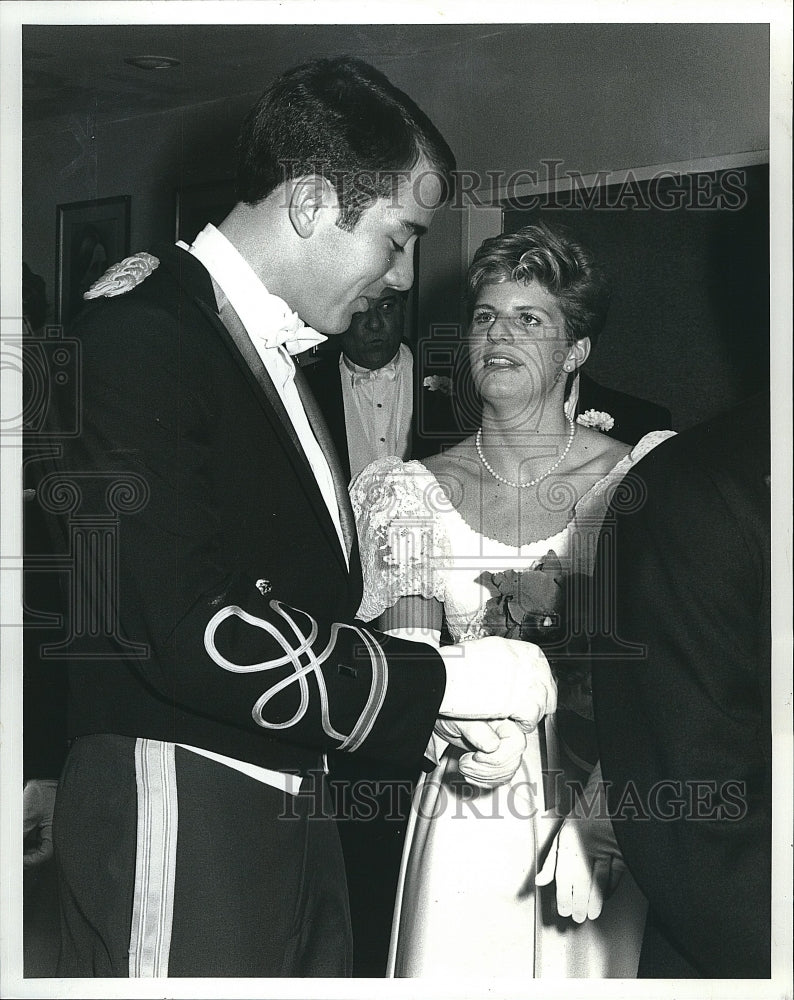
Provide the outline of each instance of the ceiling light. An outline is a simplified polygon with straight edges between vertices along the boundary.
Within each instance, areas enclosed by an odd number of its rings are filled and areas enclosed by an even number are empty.
[[[180,60],[169,56],[147,55],[140,55],[142,56],[128,57],[124,61],[128,64],[144,70],[167,70],[172,69],[180,65]]]

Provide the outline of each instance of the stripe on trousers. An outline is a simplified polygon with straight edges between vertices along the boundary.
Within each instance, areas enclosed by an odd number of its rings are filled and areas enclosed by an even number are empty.
[[[137,817],[136,865],[129,956],[129,973],[131,977],[167,977],[172,932],[178,822],[178,810],[175,759],[175,744],[139,738],[136,742],[135,759],[138,810]]]

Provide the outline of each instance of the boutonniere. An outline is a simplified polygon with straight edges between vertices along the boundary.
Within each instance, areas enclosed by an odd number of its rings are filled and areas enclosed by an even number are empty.
[[[124,259],[120,262],[111,266],[83,295],[84,300],[89,300],[101,297],[113,297],[126,293],[142,282],[158,267],[160,262],[158,258],[147,252],[141,252]]]
[[[608,413],[604,411],[598,411],[594,409],[589,409],[576,417],[576,422],[584,426],[593,428],[606,433],[614,427],[614,418]]]
[[[452,379],[446,376],[433,375],[423,378],[423,387],[433,391],[439,391],[448,396],[452,396]]]

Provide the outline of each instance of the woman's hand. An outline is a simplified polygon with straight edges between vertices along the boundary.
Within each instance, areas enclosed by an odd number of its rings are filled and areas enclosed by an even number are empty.
[[[587,820],[568,818],[564,822],[553,842],[542,868],[536,877],[536,885],[543,886],[555,881],[558,914],[563,917],[572,917],[575,922],[581,923],[588,919],[594,920],[601,914],[604,901],[615,889],[626,867],[615,842],[614,849],[606,846],[609,836],[592,829],[597,823],[612,828],[609,819]]]
[[[537,886],[543,886],[555,881],[558,914],[563,917],[571,917],[578,923],[597,918],[601,913],[604,902],[616,888],[626,868],[608,815],[605,792],[599,764],[597,765],[573,814],[565,819],[535,880]]]

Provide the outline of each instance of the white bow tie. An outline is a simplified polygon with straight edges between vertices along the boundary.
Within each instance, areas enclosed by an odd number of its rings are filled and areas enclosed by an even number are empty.
[[[304,324],[296,312],[292,311],[284,300],[269,293],[266,303],[266,315],[258,317],[260,322],[252,329],[248,329],[249,335],[256,343],[258,339],[265,348],[272,349],[283,347],[292,356],[299,354],[325,341],[327,337]]]
[[[234,285],[236,292],[233,306],[255,346],[270,349],[283,348],[289,355],[294,356],[325,341],[327,337],[308,327],[283,299],[267,291],[251,269],[234,248],[213,226],[209,225],[197,235],[191,247],[180,240],[176,245],[198,257],[223,291],[223,274],[230,275],[230,257],[238,262],[234,271]]]
[[[396,380],[396,361],[392,360],[382,367],[369,370],[357,370],[351,372],[351,385],[354,386],[366,381],[374,381],[381,377],[391,381]]]

